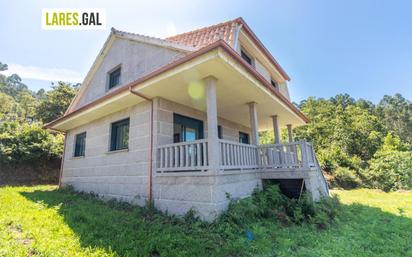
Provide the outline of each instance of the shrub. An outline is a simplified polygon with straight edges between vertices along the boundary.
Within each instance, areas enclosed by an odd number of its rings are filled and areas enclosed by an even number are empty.
[[[60,133],[55,135],[43,129],[40,124],[20,124],[16,122],[5,122],[0,124],[0,162],[7,163],[31,163],[41,161],[56,159],[60,158],[63,148],[63,137]]]
[[[239,229],[246,229],[249,224],[267,219],[277,221],[284,225],[293,224],[309,223],[314,224],[319,228],[326,228],[332,223],[338,213],[339,205],[339,200],[336,198],[324,198],[317,202],[313,202],[310,193],[305,193],[298,199],[291,199],[282,194],[277,185],[269,185],[263,191],[256,190],[251,197],[240,200],[231,200],[228,210],[218,219],[218,224],[229,224]]]
[[[362,183],[355,170],[343,167],[338,167],[334,172],[334,178],[333,182],[334,186],[339,186],[343,188],[355,188],[361,185]]]
[[[339,146],[330,146],[332,147],[329,149],[320,150],[317,156],[321,165],[322,169],[329,173],[333,174],[335,170],[339,167],[345,167],[349,168],[353,170],[359,170],[364,164],[359,157],[354,155],[350,156],[345,152],[341,150]]]
[[[387,191],[402,189],[412,189],[412,152],[408,151],[403,152],[401,151],[388,151],[384,152],[380,152],[370,161],[370,165],[369,169],[365,172],[365,177],[369,183],[369,186]]]

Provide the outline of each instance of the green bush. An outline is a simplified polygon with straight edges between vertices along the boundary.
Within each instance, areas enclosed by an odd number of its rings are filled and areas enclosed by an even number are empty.
[[[334,186],[338,186],[344,188],[355,188],[361,185],[362,183],[361,179],[360,179],[355,170],[343,167],[339,167],[333,172],[334,177],[334,181],[333,182]]]
[[[56,159],[60,158],[63,150],[63,137],[60,133],[55,135],[43,129],[41,125],[36,123],[32,124],[20,124],[16,122],[5,122],[0,124],[0,162],[7,163],[31,163],[41,161]]]
[[[401,189],[412,189],[412,151],[389,151],[378,153],[370,162],[370,168],[366,171],[365,176],[371,187],[381,189],[385,191],[391,191]]]
[[[339,205],[339,201],[336,197],[330,198],[324,198],[319,202],[313,202],[311,195],[305,192],[299,199],[291,199],[282,194],[277,185],[269,185],[262,191],[256,190],[251,197],[240,200],[232,200],[227,211],[222,215],[218,221],[219,224],[229,224],[238,229],[245,229],[250,224],[257,221],[261,221],[266,219],[275,220],[285,225],[294,224],[310,223],[315,225],[319,228],[326,228],[332,223],[338,213]]]
[[[331,174],[333,174],[335,170],[339,167],[346,167],[353,170],[359,170],[365,165],[359,157],[354,155],[350,156],[339,147],[337,146],[332,146],[328,149],[320,150],[317,156],[321,165],[322,169]]]

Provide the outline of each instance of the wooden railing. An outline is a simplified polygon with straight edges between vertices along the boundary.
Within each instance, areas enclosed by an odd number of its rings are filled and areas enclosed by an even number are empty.
[[[315,160],[316,162],[315,156],[312,145],[310,143],[303,141],[295,142],[283,144],[262,145],[258,146],[260,166],[264,169],[289,168],[314,167],[316,165]]]
[[[253,145],[240,143],[232,141],[224,140],[219,140],[220,158],[220,168],[224,170],[237,169],[254,169],[259,167],[257,152],[257,147]]]
[[[208,166],[207,144],[207,140],[203,139],[187,142],[177,143],[165,145],[162,145],[157,148],[157,172],[163,172],[186,171],[202,171],[207,170]]]

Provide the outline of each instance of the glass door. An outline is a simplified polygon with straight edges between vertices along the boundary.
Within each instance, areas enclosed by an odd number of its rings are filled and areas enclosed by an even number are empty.
[[[194,140],[203,139],[203,121],[184,116],[178,114],[174,114],[174,132],[173,130],[174,143],[194,141]]]

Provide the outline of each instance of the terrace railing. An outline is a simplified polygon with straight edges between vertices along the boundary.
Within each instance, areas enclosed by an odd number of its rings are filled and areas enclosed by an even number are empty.
[[[305,141],[300,141],[298,142],[294,142],[282,144],[261,145],[258,147],[259,155],[260,166],[264,169],[300,168],[305,167],[315,167],[316,163],[316,157],[314,153],[313,148],[311,144]]]
[[[208,166],[207,143],[206,139],[192,141],[163,145],[162,145],[157,148],[157,171],[160,172],[188,171],[203,171],[207,170]]]
[[[310,143],[303,141],[282,144],[260,145],[258,146],[220,139],[219,142],[219,170],[258,169],[266,170],[273,169],[290,169],[315,167],[317,165],[315,156],[312,145]],[[208,170],[208,143],[206,139],[163,145],[157,147],[157,172],[202,171]]]
[[[224,140],[219,140],[220,158],[220,168],[224,170],[245,169],[254,169],[259,168],[257,147],[254,145],[240,143],[232,141]]]

